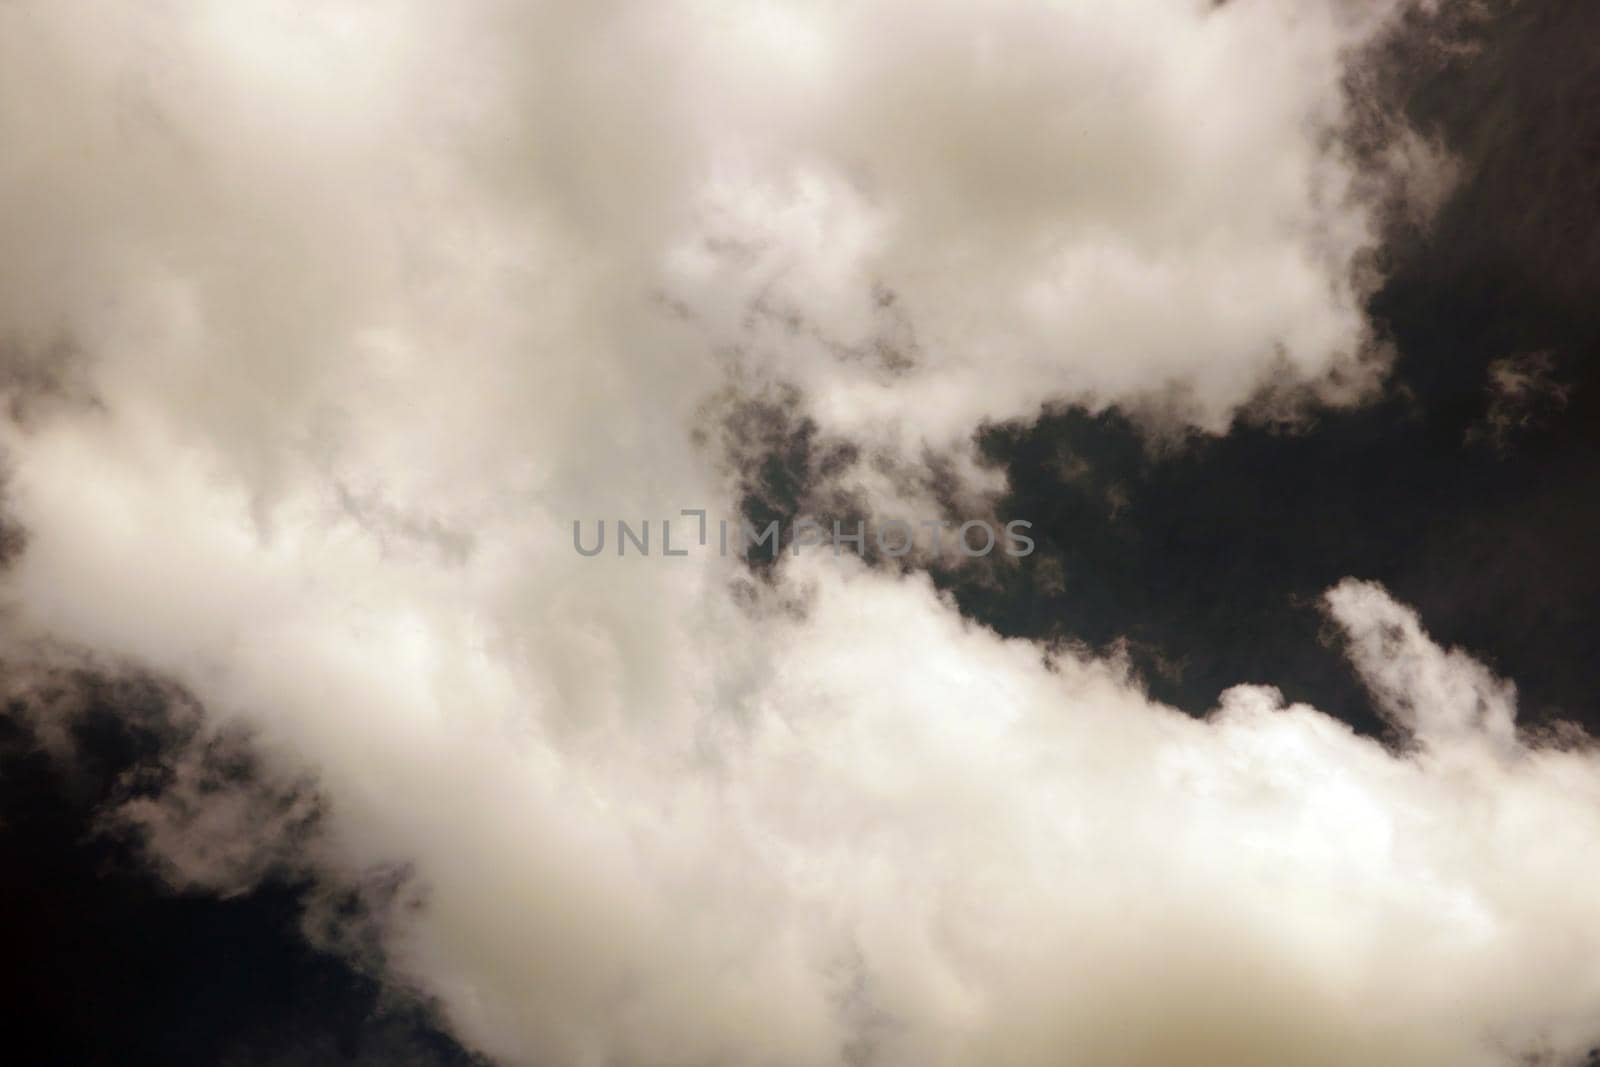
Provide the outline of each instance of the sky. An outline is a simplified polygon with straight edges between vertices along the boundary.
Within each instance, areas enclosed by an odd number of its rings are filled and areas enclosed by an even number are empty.
[[[1134,1067],[1358,1064],[1577,1067],[1600,1050],[1600,625],[1600,497],[1597,14],[1579,0],[763,0],[114,2],[90,7],[19,0],[0,6],[0,931],[7,1036],[28,1063],[610,1067]],[[779,551],[740,545],[775,522]]]

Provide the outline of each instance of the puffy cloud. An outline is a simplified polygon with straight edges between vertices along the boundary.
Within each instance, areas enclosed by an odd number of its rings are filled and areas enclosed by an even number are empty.
[[[1393,602],[1379,585],[1346,580],[1328,593],[1327,600],[1332,616],[1345,629],[1350,657],[1381,711],[1399,728],[1429,748],[1447,750],[1462,740],[1487,740],[1507,749],[1515,745],[1515,686],[1496,677],[1462,650],[1442,651],[1427,640],[1415,612]]]
[[[704,123],[717,136],[717,179],[699,195],[708,226],[676,254],[666,290],[702,314],[717,340],[800,380],[825,423],[864,433],[885,423],[941,442],[985,418],[1027,417],[1050,398],[1145,404],[1207,429],[1218,430],[1268,382],[1345,402],[1371,387],[1376,356],[1361,313],[1355,257],[1373,241],[1370,197],[1336,140],[1348,118],[1340,88],[1348,53],[1376,32],[1393,5],[1179,3],[764,5],[732,26],[698,77],[712,87],[703,97],[733,102]],[[1413,137],[1389,165],[1423,191],[1440,168]]]
[[[316,839],[287,843],[334,887],[409,869],[419,895],[378,924],[390,977],[437,998],[456,1033],[505,1063],[610,1064],[1377,1063],[1484,1065],[1587,1048],[1599,984],[1585,860],[1600,842],[1594,756],[1519,742],[1509,689],[1371,586],[1342,585],[1329,598],[1358,668],[1416,750],[1399,754],[1263,687],[1234,688],[1205,721],[1150,702],[1119,663],[1056,653],[970,625],[918,575],[898,578],[823,554],[793,558],[765,585],[720,556],[581,559],[569,547],[572,520],[660,518],[689,506],[736,514],[735,485],[690,436],[710,397],[793,382],[823,431],[909,461],[1052,397],[1135,404],[1180,395],[1179,417],[1216,430],[1278,374],[1333,400],[1360,392],[1366,332],[1352,269],[1371,227],[1336,144],[1345,56],[1382,25],[1393,5],[1326,3],[667,4],[381,5],[347,1],[304,10],[271,3],[0,7],[0,232],[30,253],[0,262],[0,320],[17,418],[3,424],[12,512],[31,538],[5,578],[8,648],[53,641],[155,672],[196,696],[217,736],[247,729],[265,769],[265,815],[246,796],[207,799],[203,766],[176,765],[167,801],[128,810],[178,881],[232,887],[300,831],[298,782],[314,780],[324,813]]]
[[[387,630],[410,594],[395,588],[342,629],[295,649],[304,620],[262,619],[248,651],[214,626],[188,641],[219,665],[205,691],[249,704],[263,749],[292,764],[313,760],[328,819],[304,858],[336,885],[403,861],[414,874],[417,905],[387,918],[380,934],[393,980],[437,996],[457,1033],[503,1062],[1054,1063],[1071,1056],[1124,1065],[1171,1062],[1489,1064],[1579,1053],[1595,1036],[1595,906],[1582,863],[1600,844],[1600,765],[1590,749],[1535,748],[1508,736],[1511,689],[1463,654],[1442,650],[1378,587],[1348,582],[1329,593],[1329,613],[1348,637],[1354,661],[1409,744],[1400,754],[1264,686],[1237,686],[1205,721],[1148,702],[1118,665],[1005,640],[959,619],[921,577],[895,578],[821,555],[792,561],[786,579],[805,589],[806,613],[731,607],[712,582],[641,623],[655,638],[570,616],[582,639],[525,660],[562,699],[544,705],[533,685],[494,694],[502,670],[473,635],[413,617]],[[184,802],[167,806],[176,834],[151,840],[182,858],[219,854]],[[137,813],[159,831],[161,807]]]
[[[1381,29],[1395,4],[1157,1],[1063,5],[1005,0],[983,4],[467,4],[450,10],[344,0],[309,12],[276,3],[120,5],[95,13],[8,7],[3,104],[8,143],[0,233],[30,254],[7,259],[0,319],[14,344],[75,343],[108,368],[187,399],[195,423],[262,434],[339,384],[402,386],[416,361],[448,361],[505,386],[600,400],[607,374],[566,381],[584,363],[693,389],[716,348],[749,374],[795,380],[829,430],[947,445],[984,418],[1028,416],[1046,399],[1165,404],[1182,420],[1216,430],[1269,382],[1347,401],[1370,385],[1374,366],[1354,261],[1373,241],[1370,198],[1340,145],[1347,55]],[[1428,170],[1425,151],[1395,169]],[[219,389],[222,364],[244,379]]]

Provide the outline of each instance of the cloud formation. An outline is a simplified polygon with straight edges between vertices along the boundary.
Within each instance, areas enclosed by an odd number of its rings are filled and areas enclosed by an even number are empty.
[[[1396,752],[1260,684],[1231,688],[1205,720],[1151,702],[1122,663],[1000,638],[965,621],[926,581],[811,555],[754,584],[736,560],[580,559],[569,550],[571,520],[737,508],[736,485],[690,433],[720,389],[748,397],[787,382],[825,432],[905,463],[1052,399],[1148,406],[1209,431],[1284,381],[1330,403],[1358,399],[1375,373],[1356,262],[1373,240],[1372,206],[1338,144],[1347,58],[1395,12],[1385,3],[803,4],[372,4],[350,1],[304,10],[271,3],[0,7],[0,237],[32,253],[0,261],[11,510],[30,540],[5,577],[8,648],[57,647],[154,672],[195,696],[217,736],[244,729],[273,781],[313,781],[326,815],[292,860],[338,889],[404,868],[416,893],[375,932],[390,979],[436,999],[454,1033],[505,1064],[967,1065],[1369,1062],[1464,1067],[1571,1057],[1597,1037],[1596,907],[1576,858],[1600,854],[1600,770],[1587,746],[1535,746],[1515,734],[1513,690],[1463,653],[1440,649],[1382,589],[1348,582],[1329,593],[1327,610],[1404,747]],[[175,884],[231,888],[283,859],[284,811],[208,796],[181,762],[166,802],[129,809]]]

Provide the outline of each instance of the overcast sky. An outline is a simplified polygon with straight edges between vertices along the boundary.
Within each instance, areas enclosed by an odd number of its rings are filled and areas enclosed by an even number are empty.
[[[1600,1043],[1600,628],[1600,482],[1597,17],[1582,0],[837,0],[31,2],[0,3],[0,677],[0,900],[7,1034],[45,1063],[603,1067],[1579,1066]],[[961,524],[1027,530],[1029,552],[961,553]],[[804,522],[867,531],[864,552],[789,545]],[[780,527],[779,557],[740,554],[739,529]],[[922,532],[903,556],[873,538],[898,519]],[[623,542],[617,522],[651,530],[648,553]]]

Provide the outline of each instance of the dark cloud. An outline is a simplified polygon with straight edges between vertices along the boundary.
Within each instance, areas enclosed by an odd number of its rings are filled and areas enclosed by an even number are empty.
[[[1502,452],[1512,448],[1521,433],[1547,425],[1567,404],[1573,388],[1561,380],[1550,354],[1546,352],[1530,352],[1494,361],[1489,365],[1485,390],[1489,398],[1487,410],[1481,422],[1468,429],[1468,442],[1484,442]]]

